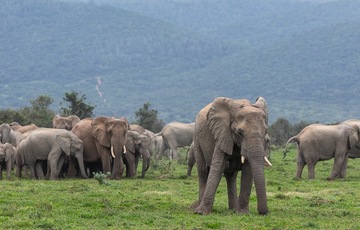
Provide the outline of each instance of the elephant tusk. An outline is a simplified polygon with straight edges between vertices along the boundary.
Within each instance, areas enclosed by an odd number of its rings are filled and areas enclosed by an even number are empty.
[[[123,149],[123,153],[125,154],[127,150],[126,151],[126,146],[124,144]]]
[[[270,162],[266,156],[264,156],[264,159],[266,163],[270,166],[272,166],[271,162]]]
[[[242,155],[241,158],[241,163],[244,164],[245,162],[245,156]]]
[[[116,158],[114,152],[114,148],[111,144],[111,154],[113,158]]]

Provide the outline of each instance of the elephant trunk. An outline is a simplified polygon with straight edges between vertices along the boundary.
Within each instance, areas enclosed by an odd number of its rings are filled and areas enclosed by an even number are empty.
[[[149,150],[144,150],[146,151],[142,151],[143,164],[142,165],[142,173],[141,178],[144,178],[145,176],[145,172],[149,169],[150,163],[150,154]]]
[[[83,156],[81,155],[77,155],[76,157],[77,159],[80,171],[83,178],[87,179],[89,178],[87,174],[85,169],[84,164]]]
[[[124,148],[125,144],[125,140],[124,137],[118,136],[113,136],[111,140],[112,145],[111,148],[113,152],[110,154],[114,157],[113,161],[113,165],[111,175],[111,179],[120,179],[124,170],[124,168],[123,155],[126,150],[126,148]]]
[[[256,191],[257,199],[257,209],[259,214],[262,215],[266,215],[268,212],[267,200],[266,189],[266,185],[264,171],[264,152],[263,145],[260,143],[249,149],[250,156],[247,160],[249,161],[252,175],[254,182]]]

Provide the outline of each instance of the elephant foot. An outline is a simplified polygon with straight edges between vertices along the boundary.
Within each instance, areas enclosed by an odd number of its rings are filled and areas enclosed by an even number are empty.
[[[204,206],[200,206],[196,208],[195,211],[196,214],[207,215],[209,215],[211,213],[211,209],[203,207]]]
[[[239,214],[249,214],[250,213],[249,209],[239,209],[235,211]]]
[[[199,201],[196,201],[192,204],[191,205],[189,208],[195,210],[199,205]]]
[[[336,179],[333,177],[328,177],[327,180],[330,181],[334,181]]]

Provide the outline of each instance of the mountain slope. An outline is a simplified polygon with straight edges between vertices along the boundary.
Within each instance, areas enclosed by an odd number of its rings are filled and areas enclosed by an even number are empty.
[[[226,0],[219,6],[216,1],[176,1],[154,0],[151,7],[145,2],[137,1],[137,8],[128,1],[117,2],[116,7],[110,4],[93,4],[96,2],[29,0],[5,0],[0,2],[0,94],[0,108],[17,108],[28,105],[29,99],[33,99],[42,94],[48,94],[56,100],[52,108],[56,110],[65,92],[72,90],[85,94],[89,102],[96,105],[95,115],[125,116],[133,120],[135,111],[148,101],[166,123],[174,120],[186,122],[193,121],[198,110],[218,96],[224,96],[254,100],[261,95],[267,99],[270,109],[270,123],[282,116],[294,122],[299,120],[333,122],[358,116],[360,109],[356,107],[359,87],[360,35],[360,1],[294,1],[272,0],[240,1]]]

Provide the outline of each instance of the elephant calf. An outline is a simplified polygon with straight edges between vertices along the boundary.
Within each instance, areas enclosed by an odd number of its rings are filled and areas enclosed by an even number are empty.
[[[12,170],[13,170],[16,159],[16,150],[14,146],[9,143],[4,143],[6,144],[0,144],[0,180],[2,180],[2,173],[3,169],[6,169],[6,173],[7,179],[10,179]]]
[[[286,155],[286,146],[292,141],[297,142],[298,146],[297,169],[296,178],[301,179],[303,169],[306,164],[308,165],[308,179],[315,179],[315,166],[318,161],[328,160],[332,158],[335,158],[331,175],[328,178],[328,180],[334,180],[336,177],[345,178],[346,166],[348,158],[348,154],[350,150],[358,146],[359,135],[357,131],[351,127],[346,125],[331,125],[313,124],[306,127],[297,135],[288,140],[285,146],[284,153],[284,158]]]

